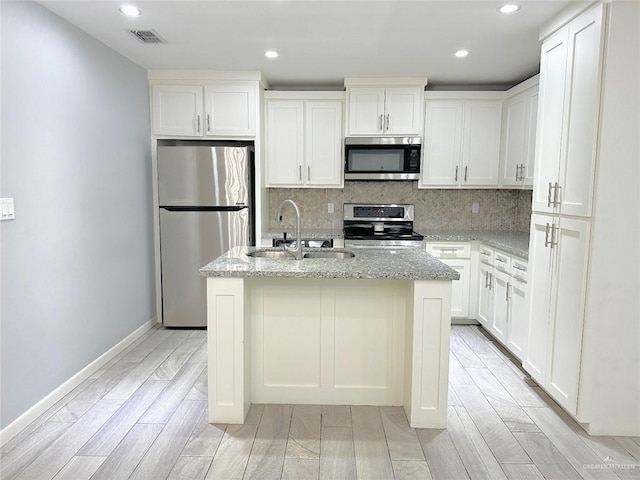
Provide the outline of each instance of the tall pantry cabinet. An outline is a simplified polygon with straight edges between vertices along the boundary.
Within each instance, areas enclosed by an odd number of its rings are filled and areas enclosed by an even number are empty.
[[[627,146],[617,153],[621,145],[602,143],[603,137],[616,130],[621,118],[629,118],[638,127],[638,107],[624,103],[620,97],[637,98],[637,92],[620,90],[617,86],[626,74],[638,81],[638,56],[630,60],[631,72],[625,73],[621,67],[626,35],[638,44],[638,8],[625,2],[599,3],[577,14],[567,13],[542,35],[541,65],[534,184],[530,241],[531,311],[527,355],[522,365],[546,391],[591,434],[638,435],[640,430],[640,379],[637,374],[640,362],[637,352],[640,345],[637,298],[626,297],[625,288],[613,292],[606,284],[619,284],[618,276],[631,275],[632,285],[638,285],[638,263],[632,273],[619,261],[613,269],[603,263],[603,258],[627,253],[637,259],[637,222],[630,224],[630,234],[636,237],[635,248],[622,245],[620,251],[612,250],[602,239],[610,237],[611,227],[625,229],[625,224],[611,225],[608,212],[628,208],[616,191],[616,182],[624,187],[630,183],[623,173],[612,184],[604,179],[611,172],[637,172],[637,140],[632,133],[621,139]],[[636,319],[631,321],[613,316],[618,312],[622,315],[626,304]],[[605,115],[620,107],[632,115],[615,119],[616,114]],[[614,308],[609,313],[596,306],[609,301]],[[635,370],[636,375],[621,373],[620,368]],[[636,345],[626,339],[635,333]],[[629,328],[619,329],[622,322]]]

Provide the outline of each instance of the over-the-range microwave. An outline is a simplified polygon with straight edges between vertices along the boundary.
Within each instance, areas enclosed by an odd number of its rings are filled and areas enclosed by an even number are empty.
[[[345,180],[418,180],[420,171],[421,145],[421,137],[345,137]]]

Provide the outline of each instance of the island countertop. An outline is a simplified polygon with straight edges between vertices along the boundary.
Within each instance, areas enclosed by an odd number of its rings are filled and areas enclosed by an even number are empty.
[[[437,280],[459,280],[459,273],[420,248],[391,249],[383,248],[361,248],[351,249],[355,254],[354,258],[338,259],[316,259],[306,258],[302,260],[261,258],[247,256],[249,252],[262,249],[255,247],[242,246],[233,248],[200,269],[200,274],[206,277],[323,278]],[[302,251],[315,251],[322,250],[309,248]]]

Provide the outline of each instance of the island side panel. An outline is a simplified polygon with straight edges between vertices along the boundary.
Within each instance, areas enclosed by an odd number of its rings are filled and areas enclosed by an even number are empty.
[[[427,281],[415,280],[413,287],[413,316],[412,320],[410,396],[405,397],[405,410],[412,428],[446,428],[448,385],[450,328],[451,281]]]
[[[243,424],[250,405],[250,393],[248,389],[249,365],[244,346],[249,331],[245,322],[245,307],[244,278],[207,277],[207,321],[208,361],[208,418],[210,423],[220,423]]]

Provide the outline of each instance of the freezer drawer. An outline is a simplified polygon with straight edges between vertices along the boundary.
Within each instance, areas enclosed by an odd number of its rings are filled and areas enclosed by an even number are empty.
[[[206,285],[205,278],[201,277],[198,269],[234,246],[249,245],[249,210],[245,208],[237,212],[221,211],[172,211],[160,208],[160,237],[163,322],[165,326],[186,327],[206,326]]]

